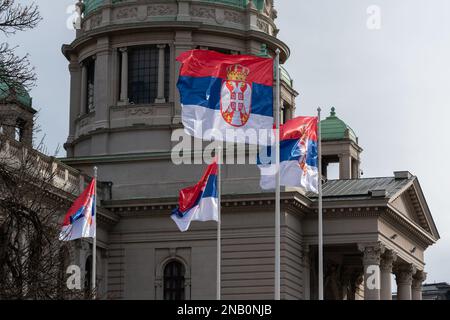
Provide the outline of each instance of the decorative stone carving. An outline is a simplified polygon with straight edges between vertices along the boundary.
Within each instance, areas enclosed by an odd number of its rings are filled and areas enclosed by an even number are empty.
[[[382,271],[391,272],[392,272],[393,264],[396,260],[397,258],[397,254],[391,250],[386,250],[386,251],[383,255],[381,261],[380,268]]]
[[[152,108],[146,107],[134,107],[136,108],[132,108],[128,109],[128,115],[130,115],[135,116],[140,114],[143,115],[150,115],[154,114],[154,110]]]
[[[94,16],[91,19],[91,28],[95,28],[101,25],[102,21],[102,15],[100,14],[98,14]]]
[[[418,270],[414,275],[412,278],[412,288],[416,290],[421,290],[422,284],[426,279],[427,277],[427,273],[421,270]]]
[[[395,272],[397,284],[405,284],[411,286],[412,282],[413,276],[416,272],[416,267],[411,264],[407,264],[409,265],[402,265],[396,268]]]
[[[213,8],[198,6],[192,6],[191,9],[191,13],[190,11],[191,16],[196,17],[207,19],[215,19],[215,9]]]
[[[147,7],[147,10],[148,16],[165,16],[176,15],[177,13],[177,8],[176,4],[152,4]]]
[[[225,20],[224,10],[220,8],[216,8],[215,15],[215,19],[218,24],[222,24],[226,21]]]
[[[226,21],[239,24],[243,24],[245,20],[245,18],[243,14],[239,13],[240,12],[226,10],[224,13],[225,19]]]
[[[257,22],[257,27],[261,30],[266,33],[269,33],[269,24],[260,19],[258,19]]]
[[[363,257],[363,264],[366,265],[378,265],[380,264],[381,256],[384,252],[384,246],[383,246],[379,243],[371,243],[367,244],[358,244],[358,247],[359,251],[363,252],[364,256]]]
[[[122,8],[118,9],[115,15],[115,18],[118,19],[123,19],[136,18],[138,13],[138,8],[136,7],[124,7],[126,8]]]

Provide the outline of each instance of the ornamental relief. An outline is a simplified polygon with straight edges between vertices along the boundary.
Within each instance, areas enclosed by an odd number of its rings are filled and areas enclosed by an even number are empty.
[[[147,115],[152,115],[154,114],[154,110],[153,108],[145,107],[137,107],[133,108],[129,108],[127,111],[128,116]]]
[[[269,24],[260,19],[258,19],[257,22],[257,27],[264,32],[270,34],[269,31]]]
[[[213,8],[198,6],[192,6],[190,12],[191,16],[196,17],[207,19],[214,19],[216,18],[215,9]]]
[[[124,8],[121,8],[116,11],[115,16],[116,19],[123,19],[136,18],[138,14],[138,8],[136,7],[128,7]]]
[[[152,4],[154,5],[149,5],[147,8],[147,12],[148,16],[161,16],[176,15],[177,13],[177,8],[176,4]]]
[[[93,28],[95,28],[101,25],[102,21],[102,15],[100,14],[98,14],[94,16],[90,19],[91,26],[91,30]]]
[[[245,21],[245,17],[243,14],[233,11],[225,11],[224,16],[225,14],[225,20],[229,22],[240,24],[243,24]]]

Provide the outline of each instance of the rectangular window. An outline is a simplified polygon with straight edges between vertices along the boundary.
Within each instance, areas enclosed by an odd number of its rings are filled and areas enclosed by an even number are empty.
[[[131,48],[129,55],[129,101],[135,104],[146,104],[153,103],[157,96],[159,50],[156,46],[150,46],[146,47]]]
[[[86,113],[88,113],[94,111],[95,107],[94,106],[94,97],[95,89],[94,91],[95,75],[95,60],[90,58],[87,62],[87,94],[86,109],[87,107]]]

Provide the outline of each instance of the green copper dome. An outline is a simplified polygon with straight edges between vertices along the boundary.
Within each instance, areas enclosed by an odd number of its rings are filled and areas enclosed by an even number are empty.
[[[32,100],[30,96],[26,90],[22,87],[15,89],[11,89],[10,86],[5,83],[0,83],[0,103],[12,102],[16,102],[26,107],[31,108],[32,104]]]
[[[217,3],[242,8],[246,8],[247,4],[248,4],[249,0],[200,0],[204,2]],[[101,6],[105,1],[106,0],[85,0],[83,1],[85,6],[84,13],[87,14]],[[258,10],[262,10],[264,6],[264,0],[253,0],[253,1],[255,5]],[[113,4],[122,2],[124,0],[112,0]]]
[[[323,141],[332,140],[340,140],[349,139],[357,143],[358,143],[357,137],[353,130],[343,121],[336,116],[336,112],[334,107],[331,108],[330,116],[325,119],[321,121],[321,135]]]

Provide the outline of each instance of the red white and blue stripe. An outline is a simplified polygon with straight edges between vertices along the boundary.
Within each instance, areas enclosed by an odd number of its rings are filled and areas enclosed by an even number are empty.
[[[217,177],[218,167],[216,161],[210,165],[208,167],[200,181],[195,185],[181,190],[179,196],[179,207],[172,211],[171,217],[177,225],[179,229],[183,232],[188,230],[192,221],[218,221],[218,198]]]
[[[179,90],[182,108],[182,119],[186,132],[190,135],[203,140],[215,140],[235,142],[256,144],[258,137],[246,136],[243,132],[248,129],[254,129],[258,135],[258,130],[263,129],[271,130],[273,126],[273,59],[247,55],[229,55],[207,50],[191,50],[180,55],[177,60],[182,64],[177,85]],[[231,138],[227,138],[227,133],[233,132],[236,134]]]
[[[317,117],[297,117],[286,122],[280,129],[280,178],[282,186],[293,187],[301,187],[308,191],[318,193],[318,154],[317,150],[318,144],[317,134],[318,122]],[[276,167],[275,162],[275,155],[272,151],[274,146],[268,146],[264,153],[260,151],[258,158],[258,165],[261,171],[261,176],[260,185],[263,190],[274,189],[276,185],[275,180]]]
[[[89,185],[75,201],[66,214],[63,223],[62,229],[60,233],[60,240],[67,241],[83,238],[94,238],[96,235],[96,221],[95,217],[96,213],[96,203],[95,199],[96,195],[96,182],[94,178]]]

